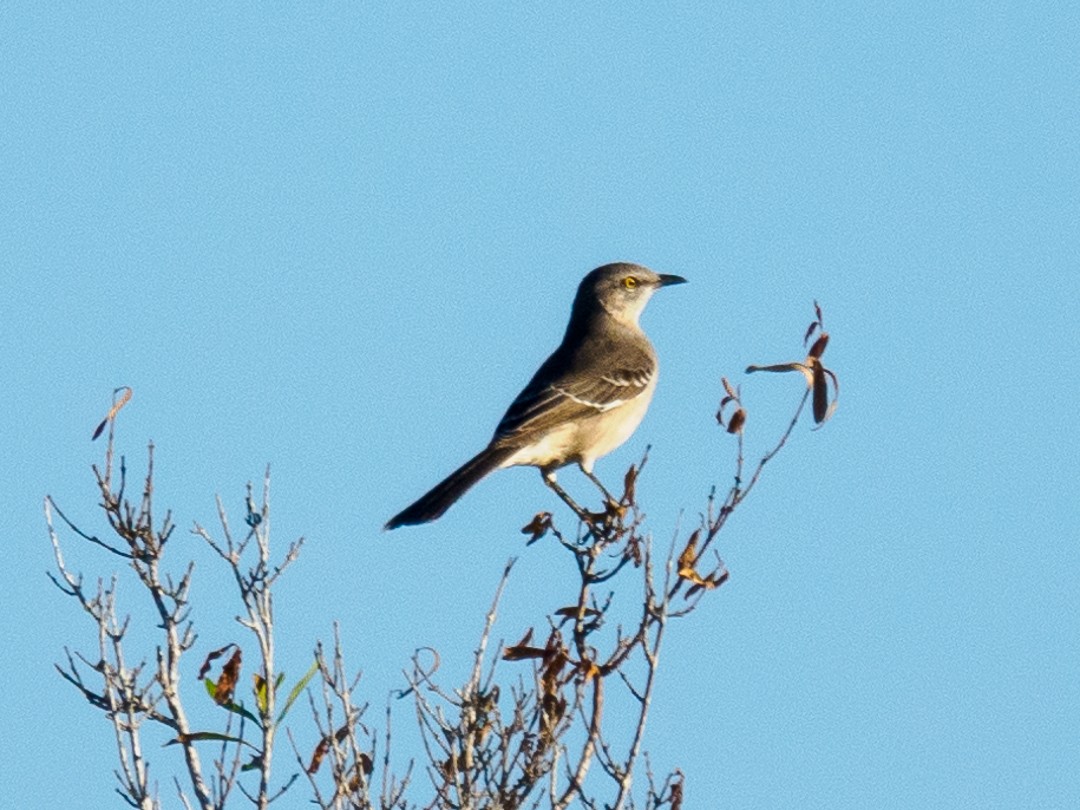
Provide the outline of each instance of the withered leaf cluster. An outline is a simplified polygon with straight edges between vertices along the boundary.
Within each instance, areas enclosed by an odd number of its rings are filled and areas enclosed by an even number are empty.
[[[762,366],[752,365],[747,367],[746,372],[750,373],[762,371],[771,372],[785,372],[796,371],[803,375],[812,394],[812,409],[814,420],[819,426],[829,419],[835,411],[839,394],[838,378],[834,372],[823,365],[821,358],[828,344],[829,334],[824,330],[821,306],[815,300],[814,305],[816,318],[808,327],[804,336],[804,346],[816,332],[819,336],[810,347],[804,361]],[[831,380],[833,388],[833,395],[831,401],[829,395],[829,384]]]

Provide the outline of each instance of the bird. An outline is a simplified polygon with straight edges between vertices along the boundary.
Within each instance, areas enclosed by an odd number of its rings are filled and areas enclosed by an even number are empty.
[[[655,350],[638,321],[651,296],[660,288],[687,282],[682,276],[657,273],[636,263],[616,262],[593,269],[580,281],[562,341],[507,409],[487,446],[433,488],[386,523],[384,530],[434,521],[480,480],[495,470],[515,466],[537,466],[547,484],[557,489],[554,471],[573,462],[606,493],[593,471],[595,461],[623,444],[638,427],[650,403],[657,382],[658,362]]]

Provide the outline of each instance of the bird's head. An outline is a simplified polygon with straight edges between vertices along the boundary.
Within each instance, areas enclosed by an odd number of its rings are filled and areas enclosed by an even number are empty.
[[[658,274],[643,266],[629,263],[613,263],[598,268],[587,274],[580,284],[574,303],[574,312],[585,314],[599,307],[615,319],[629,325],[637,326],[642,311],[654,292],[664,286],[685,283],[686,279],[678,275]]]

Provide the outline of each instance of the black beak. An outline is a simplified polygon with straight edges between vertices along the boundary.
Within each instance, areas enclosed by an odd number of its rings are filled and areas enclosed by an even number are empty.
[[[687,283],[687,279],[677,275],[667,274],[659,274],[659,282],[658,286],[662,287],[672,285]]]

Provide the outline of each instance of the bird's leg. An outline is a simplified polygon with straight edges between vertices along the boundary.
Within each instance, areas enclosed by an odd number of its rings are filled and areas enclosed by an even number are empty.
[[[607,504],[612,504],[616,506],[620,505],[620,500],[614,497],[596,475],[592,472],[591,468],[587,470],[583,465],[580,470],[598,487],[605,499],[605,508],[607,508]]]
[[[547,470],[541,469],[542,478],[547,486],[584,522],[591,523],[592,516],[573,499],[558,483],[556,479],[554,470]]]

